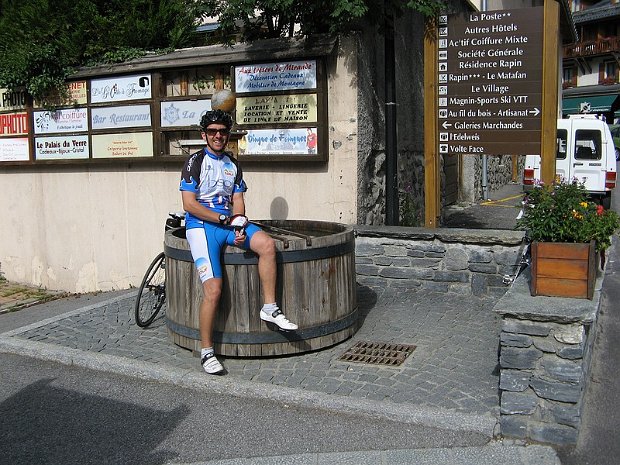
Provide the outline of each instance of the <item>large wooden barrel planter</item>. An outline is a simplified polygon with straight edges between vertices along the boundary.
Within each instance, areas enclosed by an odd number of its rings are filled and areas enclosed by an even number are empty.
[[[260,221],[264,229],[276,239],[278,272],[277,296],[278,304],[289,319],[298,324],[299,329],[291,332],[280,332],[274,325],[263,322],[259,317],[262,301],[256,254],[233,247],[227,247],[223,255],[224,273],[223,293],[214,329],[215,352],[228,356],[271,356],[305,352],[331,346],[352,336],[358,330],[358,312],[356,296],[354,233],[352,229],[338,223],[287,220],[283,221]],[[199,309],[202,298],[202,287],[190,253],[184,228],[166,231],[164,247],[166,258],[166,316],[169,335],[175,344],[197,352],[200,348],[199,322]]]

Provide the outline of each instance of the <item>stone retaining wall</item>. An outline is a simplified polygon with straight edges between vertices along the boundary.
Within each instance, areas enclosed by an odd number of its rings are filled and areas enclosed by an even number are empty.
[[[502,436],[555,444],[570,444],[576,442],[580,426],[583,395],[590,370],[591,351],[595,337],[595,324],[600,300],[602,277],[600,271],[593,300],[537,296],[531,297],[529,283],[529,269],[525,270],[510,287],[503,279],[514,276],[523,251],[523,233],[513,231],[358,226],[356,230],[356,266],[357,280],[360,284],[396,287],[417,287],[444,292],[498,296],[498,301],[494,309],[502,318],[502,328],[499,336],[500,396],[500,432]]]
[[[503,436],[556,444],[571,444],[577,441],[581,417],[582,398],[590,370],[591,350],[595,336],[594,325],[599,305],[601,278],[600,276],[593,300],[537,296],[531,297],[529,287],[529,270],[527,270],[500,300],[494,310],[502,316],[502,329],[500,337],[500,429]]]
[[[419,287],[436,291],[478,295],[503,295],[508,287],[504,282],[504,277],[514,275],[521,256],[523,245],[523,233],[514,231],[482,230],[356,226],[356,267],[357,279],[360,284],[379,285],[387,285],[391,287]]]

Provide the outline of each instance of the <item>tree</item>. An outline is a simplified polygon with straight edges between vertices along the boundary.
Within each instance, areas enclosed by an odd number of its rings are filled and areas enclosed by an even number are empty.
[[[241,33],[241,37],[247,40],[298,35],[306,36],[319,33],[336,33],[355,29],[360,19],[369,18],[381,25],[387,8],[396,13],[408,7],[429,16],[436,15],[444,0],[200,0],[0,0],[0,86],[15,90],[23,88],[37,100],[50,105],[55,101],[63,101],[66,78],[79,66],[127,61],[150,52],[163,51],[195,44],[197,26],[205,16],[217,17],[221,27],[217,39],[222,42]],[[204,37],[202,44],[212,42],[212,38]]]
[[[260,38],[271,38],[296,35],[305,36],[318,33],[336,33],[355,29],[362,18],[371,18],[380,25],[387,8],[397,13],[402,12],[404,8],[412,9],[428,16],[436,15],[444,4],[443,0],[312,0],[259,0],[255,1],[243,0],[206,0],[208,15],[219,18],[224,37],[241,31],[243,38],[249,40]]]
[[[177,48],[189,45],[195,30],[204,12],[202,2],[189,0],[0,0],[0,86],[15,89],[23,87],[37,100],[48,101],[51,95],[64,91],[64,82],[74,69],[80,66],[97,63],[122,61],[142,55],[148,51]]]

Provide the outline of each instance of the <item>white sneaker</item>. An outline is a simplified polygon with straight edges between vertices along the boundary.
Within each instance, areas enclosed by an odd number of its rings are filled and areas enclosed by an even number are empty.
[[[224,371],[224,369],[214,354],[209,354],[202,357],[201,362],[203,368],[206,373],[212,374],[216,374],[220,373]]]
[[[273,323],[277,325],[280,329],[287,330],[297,330],[299,326],[289,321],[281,311],[280,309],[276,307],[274,313],[270,314],[262,310],[260,312],[260,318],[264,321]]]

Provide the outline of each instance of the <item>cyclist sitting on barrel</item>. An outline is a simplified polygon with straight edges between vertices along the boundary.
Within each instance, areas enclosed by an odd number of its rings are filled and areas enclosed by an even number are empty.
[[[222,270],[220,256],[223,248],[226,244],[252,250],[258,255],[258,272],[262,287],[264,304],[259,313],[261,319],[275,324],[283,330],[295,330],[299,327],[288,320],[278,307],[276,301],[276,265],[274,240],[257,226],[250,223],[245,215],[244,193],[247,189],[237,160],[225,151],[233,121],[231,115],[221,109],[206,111],[200,122],[201,135],[207,146],[203,149],[189,156],[183,168],[180,185],[183,207],[186,212],[186,233],[192,256],[203,286],[203,299],[200,307],[199,326],[201,341],[201,363],[206,373],[215,374],[223,372],[223,367],[214,354],[212,335],[217,310],[222,291]]]

